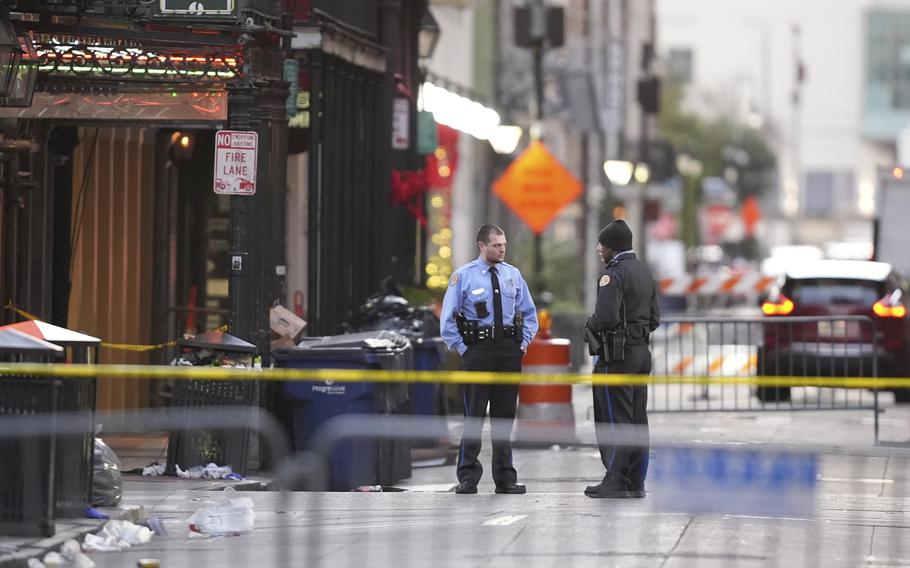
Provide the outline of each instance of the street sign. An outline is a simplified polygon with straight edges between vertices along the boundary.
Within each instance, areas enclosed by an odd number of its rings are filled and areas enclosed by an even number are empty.
[[[232,15],[235,13],[236,0],[159,0],[159,12],[163,15],[187,15],[185,16]]]
[[[401,150],[407,149],[410,145],[410,125],[409,120],[410,100],[398,97],[393,100],[392,137],[392,149]]]
[[[216,148],[214,178],[214,190],[216,194],[237,195],[254,195],[256,191],[256,182],[258,139],[258,133],[250,131],[237,131],[223,130],[216,133]]]
[[[535,140],[506,170],[493,186],[495,194],[521,218],[524,223],[530,227],[535,234],[542,233],[561,209],[576,199],[582,193],[582,186],[572,175],[547,149],[543,143]]]

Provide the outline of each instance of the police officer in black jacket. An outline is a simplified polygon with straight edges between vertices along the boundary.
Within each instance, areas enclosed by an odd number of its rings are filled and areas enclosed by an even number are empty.
[[[652,364],[648,335],[657,328],[660,322],[656,288],[649,269],[632,251],[632,232],[623,220],[615,220],[599,233],[597,252],[606,265],[597,282],[597,299],[594,314],[587,319],[587,327],[601,340],[603,347],[595,359],[594,373],[650,375]],[[607,471],[602,483],[585,488],[585,495],[594,498],[645,497],[644,483],[648,466],[647,386],[595,386],[593,391],[596,432],[602,461]]]

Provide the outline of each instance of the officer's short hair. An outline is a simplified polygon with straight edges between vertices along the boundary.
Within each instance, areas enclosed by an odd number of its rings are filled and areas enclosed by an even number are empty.
[[[504,231],[499,227],[495,225],[488,224],[481,227],[477,234],[477,241],[485,244],[489,244],[490,236],[494,234],[499,235],[505,235]]]

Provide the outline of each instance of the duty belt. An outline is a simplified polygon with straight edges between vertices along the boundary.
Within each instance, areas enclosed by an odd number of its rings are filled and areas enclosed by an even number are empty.
[[[495,338],[495,332],[493,327],[477,327],[477,340],[481,341]],[[517,337],[518,331],[515,325],[503,326],[503,336],[506,338],[513,338]]]

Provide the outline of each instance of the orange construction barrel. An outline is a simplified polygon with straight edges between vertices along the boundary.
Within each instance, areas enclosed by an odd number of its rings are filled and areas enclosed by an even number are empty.
[[[575,424],[571,385],[537,384],[520,385],[515,438],[516,443],[539,445],[566,444],[575,442]],[[537,337],[530,345],[522,363],[523,373],[558,374],[568,373],[570,369],[570,340],[562,339]]]

